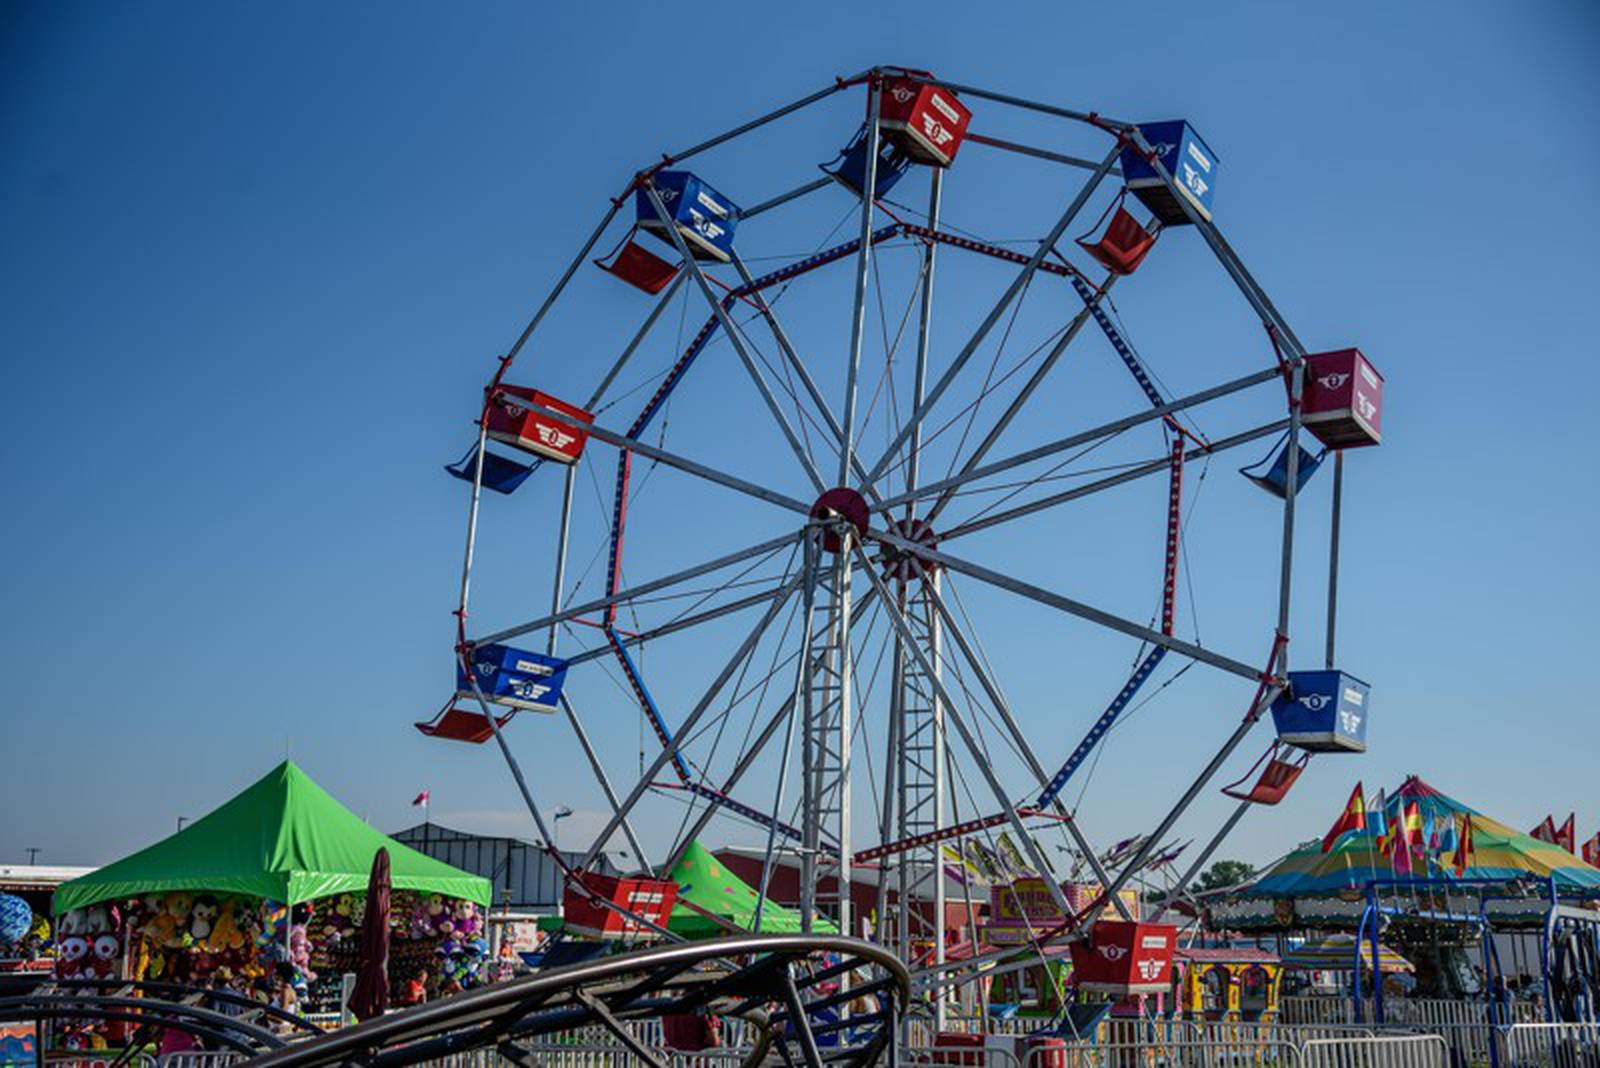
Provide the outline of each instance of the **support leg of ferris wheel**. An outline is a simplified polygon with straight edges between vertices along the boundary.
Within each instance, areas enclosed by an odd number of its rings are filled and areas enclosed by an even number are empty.
[[[851,932],[851,775],[853,696],[853,653],[850,637],[853,527],[844,519],[807,527],[807,559],[816,592],[823,598],[826,620],[822,646],[806,650],[813,668],[801,691],[803,802],[800,896],[802,928],[808,932],[816,930],[818,918],[831,912],[842,934]],[[828,561],[823,539],[839,537],[839,549]],[[833,877],[833,891],[823,892],[822,880]],[[826,830],[833,842],[823,841]]]
[[[1036,840],[1023,824],[1021,815],[988,760],[983,747],[963,718],[943,679],[933,671],[931,662],[916,640],[915,632],[900,611],[862,548],[858,545],[855,550],[864,571],[881,599],[891,624],[903,638],[906,647],[944,708],[944,721],[954,727],[1000,807],[1004,811],[1014,833],[1036,870],[1045,873],[1052,869]],[[1071,913],[1062,891],[1053,879],[1047,879],[1046,884],[1057,907],[1064,915]]]

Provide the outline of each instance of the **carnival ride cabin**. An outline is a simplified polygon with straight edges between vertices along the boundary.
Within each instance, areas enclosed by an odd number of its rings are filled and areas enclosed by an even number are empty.
[[[1283,962],[1277,955],[1252,945],[1209,947],[1200,946],[1180,947],[1175,954],[1169,1013],[1189,1020],[1254,1022],[1273,1019],[1277,1014]]]

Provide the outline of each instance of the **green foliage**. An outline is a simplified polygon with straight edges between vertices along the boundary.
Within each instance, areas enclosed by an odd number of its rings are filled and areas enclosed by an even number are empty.
[[[1233,886],[1250,879],[1256,872],[1254,866],[1240,860],[1222,860],[1215,863],[1198,878],[1194,885],[1195,890],[1202,892]]]

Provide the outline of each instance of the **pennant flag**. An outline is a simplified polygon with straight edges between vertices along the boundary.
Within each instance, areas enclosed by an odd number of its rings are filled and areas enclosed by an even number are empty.
[[[1555,833],[1554,842],[1569,853],[1576,853],[1575,826],[1575,814],[1569,813],[1567,820]]]
[[[1341,814],[1325,836],[1322,843],[1322,853],[1329,853],[1337,841],[1348,832],[1365,830],[1367,824],[1362,782],[1357,782]]]
[[[1591,866],[1600,867],[1600,831],[1593,838],[1585,842],[1582,847],[1582,859]]]
[[[1154,871],[1162,868],[1176,860],[1187,848],[1192,843],[1192,839],[1174,847],[1169,846],[1147,862],[1147,869]]]
[[[1458,847],[1459,841],[1458,827],[1459,821],[1452,817],[1441,817],[1443,829],[1439,836],[1437,851],[1442,855],[1448,853],[1453,854]]]
[[[1382,855],[1386,855],[1391,843],[1389,822],[1386,813],[1387,804],[1384,791],[1380,790],[1376,804],[1368,813],[1368,830],[1377,840],[1375,844],[1377,852]]]
[[[411,803],[414,807],[428,804],[430,797],[430,791],[425,789],[418,793]]]
[[[1420,808],[1415,799],[1407,802],[1399,819],[1399,830],[1392,837],[1391,863],[1397,875],[1401,874],[1408,875],[1412,873],[1412,855],[1418,848],[1422,839],[1423,821]]]
[[[1038,875],[1024,857],[1021,851],[1010,837],[1009,830],[1000,834],[996,842],[997,849],[1007,868],[1017,877]]]
[[[1471,814],[1463,812],[1460,816],[1460,828],[1457,845],[1452,859],[1454,873],[1458,878],[1463,877],[1465,872],[1472,862],[1474,850],[1472,834]]]
[[[1529,832],[1530,836],[1537,840],[1553,844],[1556,842],[1556,830],[1552,816],[1547,815],[1541,823]]]

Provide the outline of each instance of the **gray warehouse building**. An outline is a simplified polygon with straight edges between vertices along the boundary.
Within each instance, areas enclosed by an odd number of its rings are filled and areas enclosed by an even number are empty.
[[[521,912],[554,913],[559,906],[562,894],[562,871],[538,843],[515,838],[476,835],[426,822],[391,835],[395,840],[455,867],[488,879],[493,887],[495,909],[509,909]],[[621,874],[609,858],[602,856],[593,870],[609,876]],[[563,851],[562,855],[568,864],[577,865],[583,858],[583,853]]]

